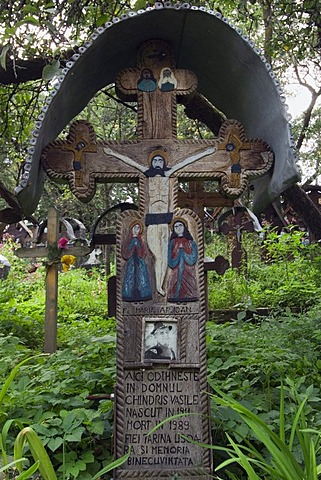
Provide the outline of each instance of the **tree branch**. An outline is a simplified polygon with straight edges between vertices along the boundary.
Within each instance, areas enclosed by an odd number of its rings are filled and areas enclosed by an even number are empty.
[[[48,56],[49,57],[40,57],[30,58],[26,60],[20,59],[15,59],[7,58],[6,65],[6,69],[3,69],[0,65],[0,84],[5,85],[18,84],[41,79],[43,68],[48,64],[52,62],[52,57]],[[61,62],[63,68],[67,62],[75,52],[75,50],[69,50],[64,53]]]
[[[306,136],[306,132],[309,126],[311,119],[312,113],[317,101],[321,94],[321,87],[317,92],[313,89],[312,93],[312,97],[309,105],[306,111],[305,111],[302,125],[298,139],[296,145],[296,149],[299,151],[304,141]]]

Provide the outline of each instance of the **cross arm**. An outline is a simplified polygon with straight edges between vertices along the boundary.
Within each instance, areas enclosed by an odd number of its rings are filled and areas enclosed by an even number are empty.
[[[38,247],[30,248],[22,247],[16,250],[15,251],[15,255],[20,258],[43,258],[48,256],[48,247],[44,246],[36,246]],[[92,250],[92,248],[87,246],[76,246],[74,247],[70,247],[66,249],[63,249],[62,254],[71,255],[78,257],[81,256],[85,256],[89,254]]]
[[[107,146],[103,148],[105,154],[116,158],[128,165],[137,169],[143,173],[146,169],[146,166],[141,165],[133,159],[126,155],[115,151],[109,147]]]
[[[48,253],[48,248],[45,246],[39,247],[41,246],[37,247],[31,248],[22,247],[16,250],[15,251],[14,253],[17,257],[22,258],[40,258],[47,257]]]
[[[165,175],[168,176],[177,171],[190,164],[194,163],[202,158],[215,153],[217,149],[216,148],[215,146],[210,146],[200,151],[195,153],[186,158],[171,168],[169,171],[165,172]]]

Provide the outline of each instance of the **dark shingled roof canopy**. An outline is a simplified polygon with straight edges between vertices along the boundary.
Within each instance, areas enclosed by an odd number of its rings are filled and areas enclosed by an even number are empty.
[[[229,118],[237,120],[243,124],[247,138],[261,138],[269,144],[275,155],[274,173],[255,181],[254,210],[260,212],[289,186],[300,178],[295,164],[295,155],[283,95],[270,67],[260,53],[242,33],[217,13],[185,4],[178,7],[166,3],[165,7],[158,4],[153,8],[126,15],[97,29],[89,42],[85,44],[67,65],[59,79],[59,83],[48,99],[36,124],[21,182],[15,192],[26,216],[32,214],[36,208],[42,193],[44,176],[40,163],[41,150],[50,142],[54,140],[68,123],[81,112],[97,91],[114,82],[116,74],[124,68],[135,67],[138,48],[142,42],[151,39],[163,39],[172,45],[177,63],[176,67],[193,70],[198,78],[198,91]]]

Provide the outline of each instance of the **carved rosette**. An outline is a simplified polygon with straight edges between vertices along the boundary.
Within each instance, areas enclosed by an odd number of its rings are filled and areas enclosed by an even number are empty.
[[[230,163],[229,168],[220,178],[220,188],[223,194],[235,198],[239,197],[249,185],[250,180],[263,175],[269,171],[273,163],[274,157],[273,153],[267,143],[260,139],[247,139],[245,135],[244,128],[240,123],[235,120],[227,120],[222,126],[219,132],[218,141],[218,150],[225,150],[230,155]]]

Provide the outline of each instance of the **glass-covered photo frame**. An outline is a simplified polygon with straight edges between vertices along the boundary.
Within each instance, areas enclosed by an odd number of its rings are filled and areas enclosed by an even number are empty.
[[[142,360],[150,362],[169,362],[176,361],[178,358],[177,319],[149,318],[144,318],[143,327],[143,339]]]

